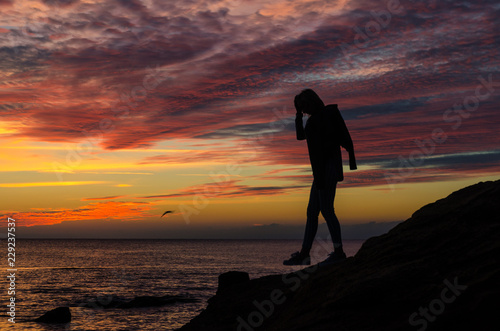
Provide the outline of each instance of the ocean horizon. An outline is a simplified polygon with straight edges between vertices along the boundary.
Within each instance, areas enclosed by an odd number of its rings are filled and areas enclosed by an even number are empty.
[[[166,239],[143,240],[137,239],[17,239],[16,244],[16,324],[8,321],[7,308],[2,313],[0,329],[46,330],[48,326],[30,321],[57,307],[71,307],[72,323],[49,328],[55,330],[175,330],[188,322],[205,308],[208,300],[217,290],[218,275],[228,271],[247,271],[251,278],[294,271],[302,268],[282,266],[282,261],[301,248],[301,240]],[[110,301],[125,302],[144,296],[162,297],[166,296],[181,297],[186,300],[169,305],[139,308],[104,308]],[[319,239],[315,241],[311,255],[313,264],[327,257],[331,247],[331,241]],[[347,255],[352,257],[362,245],[363,240],[346,240],[343,245]],[[4,289],[8,289],[7,271],[5,267],[1,283]]]

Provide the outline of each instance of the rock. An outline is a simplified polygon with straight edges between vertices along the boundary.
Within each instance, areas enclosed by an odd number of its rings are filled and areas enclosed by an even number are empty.
[[[35,322],[44,323],[67,323],[71,322],[71,315],[70,308],[68,307],[59,307],[45,313],[45,314],[38,318],[34,320]]]
[[[210,331],[237,330],[271,330],[275,331],[314,330],[384,331],[417,330],[437,331],[446,330],[498,330],[497,310],[500,287],[498,280],[500,273],[500,203],[500,180],[492,182],[479,183],[453,193],[447,197],[425,206],[413,214],[411,218],[399,224],[386,234],[368,239],[356,255],[340,264],[321,268],[314,266],[284,275],[273,275],[233,284],[230,291],[220,291],[208,301],[208,307],[181,329],[181,331],[200,330]]]
[[[219,275],[218,280],[218,288],[217,292],[223,291],[237,284],[239,284],[247,282],[250,280],[249,275],[247,272],[234,271],[230,271]]]

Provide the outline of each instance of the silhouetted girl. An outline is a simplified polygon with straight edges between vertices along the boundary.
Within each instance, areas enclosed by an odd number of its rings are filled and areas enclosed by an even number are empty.
[[[310,265],[310,252],[318,227],[318,218],[320,211],[326,221],[333,243],[334,250],[325,261],[321,262],[320,266],[334,263],[345,259],[347,255],[343,252],[340,225],[334,211],[334,201],[337,182],[343,181],[343,174],[341,152],[341,146],[349,152],[350,170],[356,169],[356,164],[353,145],[350,135],[336,104],[325,106],[323,102],[313,90],[306,89],[296,96],[294,102],[297,113],[295,121],[297,140],[306,140],[314,179],[311,188],[307,213],[307,220],[302,248],[300,252],[293,253],[291,258],[282,262],[286,265]],[[302,119],[303,112],[310,115],[304,129]]]

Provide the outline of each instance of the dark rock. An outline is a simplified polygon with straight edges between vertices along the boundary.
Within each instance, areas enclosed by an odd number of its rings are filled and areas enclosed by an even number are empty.
[[[122,298],[115,296],[110,296],[112,295],[108,296],[102,297],[97,297],[88,299],[84,302],[79,304],[75,304],[75,306],[95,309],[110,308],[114,308],[121,304],[127,303],[127,299]]]
[[[247,272],[234,271],[230,271],[219,275],[218,280],[218,290],[217,292],[223,291],[237,284],[239,284],[247,282],[250,280],[249,275]]]
[[[500,293],[500,239],[500,181],[479,183],[453,193],[447,197],[425,206],[413,214],[411,218],[395,227],[384,235],[368,239],[356,255],[340,264],[321,268],[314,266],[289,274],[264,277],[233,285],[230,291],[220,291],[209,300],[207,308],[179,330],[271,330],[275,331],[314,330],[384,331],[409,330],[498,330],[497,310]]]
[[[67,323],[71,322],[71,313],[69,307],[59,307],[45,313],[45,314],[38,318],[34,320],[35,322],[46,323]]]

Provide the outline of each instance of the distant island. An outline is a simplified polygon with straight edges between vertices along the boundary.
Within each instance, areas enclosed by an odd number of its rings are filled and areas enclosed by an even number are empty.
[[[313,266],[283,275],[275,275],[249,280],[243,272],[234,273],[234,279],[222,276],[229,284],[221,284],[216,295],[209,300],[207,308],[182,328],[181,331],[202,330],[236,330],[241,331],[264,330],[346,330],[350,331],[363,330],[397,331],[404,330],[498,330],[497,308],[500,295],[500,269],[499,265],[500,249],[500,180],[483,182],[464,188],[418,210],[407,220],[401,223],[384,235],[368,239],[356,255],[337,265],[321,268]]]

